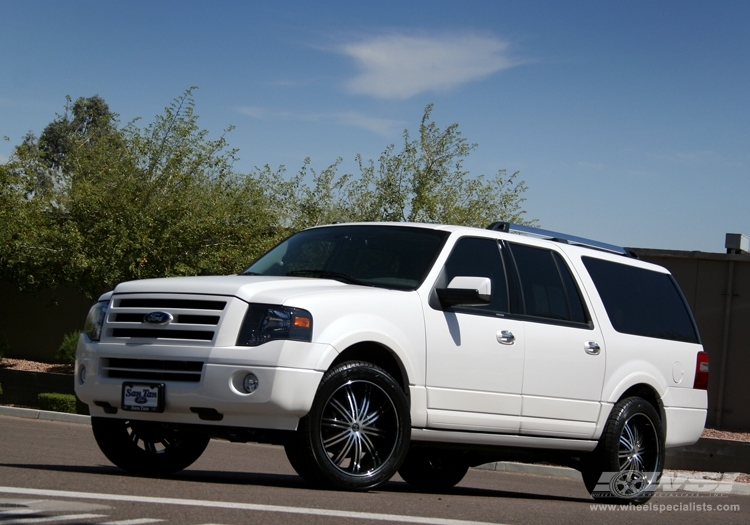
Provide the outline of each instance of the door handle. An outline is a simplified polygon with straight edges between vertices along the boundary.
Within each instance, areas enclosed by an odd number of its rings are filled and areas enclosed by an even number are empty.
[[[496,337],[498,342],[505,345],[513,345],[515,341],[515,335],[510,331],[506,330],[502,330],[497,332]]]
[[[585,350],[587,354],[594,355],[599,355],[601,351],[601,347],[600,346],[597,342],[593,341],[587,341],[584,345]]]

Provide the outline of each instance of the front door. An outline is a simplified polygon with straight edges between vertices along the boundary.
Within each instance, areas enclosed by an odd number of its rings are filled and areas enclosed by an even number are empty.
[[[456,276],[489,277],[491,282],[491,303],[483,306],[457,306],[445,309],[439,307],[432,301],[430,306],[425,306],[427,350],[426,360],[427,422],[429,428],[489,432],[518,433],[524,362],[524,321],[505,319],[509,301],[505,267],[497,240],[488,238],[463,237],[457,241],[438,281],[438,287],[445,287]]]

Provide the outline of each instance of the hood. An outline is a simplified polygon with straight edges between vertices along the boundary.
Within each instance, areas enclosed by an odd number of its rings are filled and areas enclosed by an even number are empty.
[[[114,290],[114,294],[169,293],[235,296],[248,302],[257,302],[275,304],[282,304],[288,299],[297,295],[326,291],[337,291],[347,288],[367,289],[367,288],[327,279],[294,277],[231,275],[229,276],[212,276],[180,277],[138,280],[119,284]]]

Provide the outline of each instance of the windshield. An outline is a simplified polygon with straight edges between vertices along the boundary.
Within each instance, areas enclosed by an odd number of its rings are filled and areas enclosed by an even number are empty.
[[[416,289],[425,278],[447,237],[447,232],[423,228],[401,226],[357,225],[353,226],[332,226],[302,231],[290,237],[268,252],[242,273],[248,275],[317,277],[337,280],[353,284],[408,290]]]

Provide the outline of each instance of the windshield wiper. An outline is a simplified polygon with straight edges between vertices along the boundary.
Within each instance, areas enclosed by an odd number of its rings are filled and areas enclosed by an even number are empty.
[[[288,276],[305,276],[322,278],[327,279],[331,279],[346,283],[367,286],[372,286],[347,274],[323,270],[296,270],[285,273]]]

